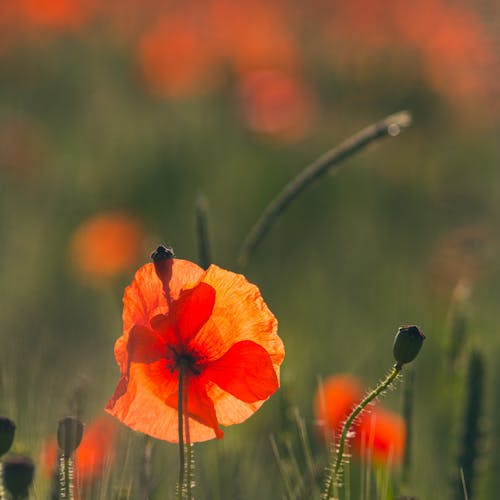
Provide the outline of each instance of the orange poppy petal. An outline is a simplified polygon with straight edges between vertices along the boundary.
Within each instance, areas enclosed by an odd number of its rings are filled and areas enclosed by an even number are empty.
[[[165,340],[155,332],[140,326],[134,326],[129,335],[129,339],[127,348],[128,352],[129,362],[144,363],[152,363],[160,359],[165,357],[166,345]]]
[[[114,416],[133,429],[147,433],[150,428],[154,432],[157,427],[164,429],[157,421],[158,418],[165,418],[166,423],[171,420],[164,415],[165,409],[170,408],[164,404],[169,396],[177,391],[178,383],[177,378],[159,362],[148,365],[137,363],[130,363],[129,377],[122,376],[112,397],[106,407],[106,411]]]
[[[171,316],[176,323],[180,337],[181,342],[184,344],[190,341],[207,321],[211,314],[214,306],[216,293],[213,287],[203,282],[193,288],[182,292],[178,300],[172,305]]]
[[[243,422],[253,415],[262,405],[266,400],[262,400],[250,403],[245,402],[237,398],[214,383],[207,385],[207,394],[213,402],[219,423],[223,426],[227,426]]]
[[[169,301],[177,300],[183,288],[195,286],[205,271],[194,263],[179,259],[167,259],[160,265],[151,263],[143,266],[137,271],[131,284],[125,290],[123,301],[124,305],[123,314],[123,335],[115,345],[115,356],[122,372],[125,373],[127,368],[127,352],[125,348],[128,341],[128,334],[135,324],[149,328],[151,319],[158,314],[166,314],[169,309]]]
[[[191,345],[196,349],[202,350],[209,361],[214,361],[222,357],[235,343],[245,340],[249,340],[263,347],[269,354],[277,376],[279,375],[279,365],[284,357],[284,346],[277,334],[277,321],[263,300],[259,290],[256,286],[248,282],[244,276],[211,265],[200,281],[211,286],[216,290],[215,304],[210,318],[191,341]]]
[[[219,423],[216,414],[213,401],[208,397],[206,387],[206,382],[198,377],[190,377],[187,382],[188,392],[186,399],[187,403],[187,414],[189,418],[189,433],[191,430],[191,419],[203,424],[213,429],[215,436],[219,439],[223,437],[223,432],[219,427]],[[169,398],[167,402],[170,406],[178,408],[178,394],[172,394]],[[190,434],[189,439],[193,439]]]
[[[249,403],[266,399],[279,388],[279,383],[269,355],[263,347],[251,341],[241,341],[232,346],[227,353],[218,360],[210,363],[204,371],[204,376],[212,381],[220,387],[242,401]]]
[[[177,395],[178,383],[176,379],[171,386],[171,394],[167,397],[162,397],[154,391],[152,385],[143,382],[144,375],[140,376],[136,371],[138,365],[132,363],[130,382],[123,377],[107,406],[106,411],[134,430],[147,434],[153,437],[174,443],[178,442],[178,428]],[[205,393],[200,394],[200,389],[192,389],[188,394],[189,399],[197,402],[188,407],[189,416],[189,430],[191,442],[200,442],[223,436],[218,426],[217,417],[214,418],[213,404]]]

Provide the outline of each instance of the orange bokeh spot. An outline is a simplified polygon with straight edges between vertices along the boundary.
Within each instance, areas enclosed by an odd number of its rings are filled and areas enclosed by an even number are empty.
[[[356,434],[353,441],[354,449],[358,454],[364,451],[375,462],[382,465],[391,466],[398,465],[403,459],[405,447],[406,431],[404,419],[399,415],[389,411],[385,410],[380,407],[376,407],[371,411],[365,411],[360,417],[357,427]]]
[[[242,78],[240,85],[240,96],[241,106],[245,120],[250,128],[257,132],[269,134],[284,140],[297,140],[301,138],[309,131],[315,106],[312,93],[301,80],[282,72],[273,70],[257,71],[249,73]]]
[[[117,436],[117,428],[114,420],[105,415],[102,415],[94,420],[86,426],[81,443],[75,454],[75,461],[78,481],[84,486],[93,480],[101,476],[105,468],[113,463],[115,454],[115,444]],[[54,437],[42,445],[40,456],[40,461],[42,472],[46,475],[52,475],[57,467],[58,449],[56,438]]]
[[[75,268],[82,277],[91,281],[97,281],[114,277],[134,266],[142,253],[142,247],[144,236],[140,223],[137,219],[127,214],[119,212],[111,212],[97,215],[83,222],[76,230],[72,237],[70,244],[70,254]]]
[[[98,3],[94,0],[18,0],[17,5],[17,14],[20,22],[28,27],[55,29],[72,30],[78,28],[91,19],[98,9]]]
[[[292,70],[298,66],[299,57],[295,39],[289,28],[291,22],[290,15],[293,10],[284,3],[278,0],[211,0],[210,18],[213,36],[217,43],[219,51],[239,73],[264,68],[274,68],[284,70]]]
[[[340,435],[343,424],[353,409],[361,400],[363,396],[362,384],[358,379],[346,374],[342,374],[329,377],[321,383],[316,394],[314,405],[318,428],[321,433],[323,438],[328,442],[336,441]]]
[[[152,92],[164,97],[181,98],[189,97],[198,93],[212,88],[217,79],[216,57],[205,25],[200,18],[198,22],[196,16],[183,13],[168,16],[164,18],[152,29],[144,34],[139,42],[138,51],[139,64],[143,75]]]
[[[170,442],[178,442],[178,394],[180,373],[183,373],[184,396],[183,411],[187,439],[193,442],[223,437],[220,427],[242,422],[252,415],[279,387],[279,367],[284,357],[284,347],[277,333],[277,321],[264,302],[257,287],[247,281],[245,277],[212,265],[205,271],[194,263],[179,259],[167,258],[152,264],[147,264],[138,270],[131,285],[125,290],[123,315],[124,331],[115,344],[115,356],[121,371],[121,377],[114,394],[108,404],[107,411],[133,429]]]

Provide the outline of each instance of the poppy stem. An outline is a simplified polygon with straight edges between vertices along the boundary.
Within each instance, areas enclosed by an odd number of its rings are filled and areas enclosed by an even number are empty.
[[[184,421],[183,417],[184,413],[183,400],[184,402],[183,393],[184,372],[185,368],[183,363],[179,363],[179,371],[178,394],[178,430],[179,452],[179,475],[177,496],[178,500],[182,500],[183,496],[184,484],[185,458],[184,435],[183,431],[184,425]]]
[[[327,174],[332,173],[347,159],[373,142],[387,136],[397,136],[404,129],[411,125],[411,114],[406,111],[402,111],[385,118],[361,130],[345,140],[336,147],[328,151],[304,169],[284,187],[265,209],[246,237],[241,248],[238,261],[242,266],[246,265],[254,250],[269,230],[275,221],[292,201],[309,186]]]
[[[190,436],[189,417],[186,410],[184,412],[184,420],[185,450],[186,455],[185,468],[185,477],[186,491],[187,499],[190,500],[192,499],[192,488],[193,456],[191,440]],[[187,409],[187,405],[188,387],[189,378],[185,376],[185,382],[183,398],[184,396],[184,408]]]
[[[357,416],[364,410],[367,405],[387,389],[396,378],[401,371],[402,367],[402,363],[396,363],[393,367],[387,377],[356,406],[347,419],[344,424],[339,442],[335,463],[331,474],[328,475],[327,483],[325,489],[324,499],[328,500],[333,497],[333,493],[334,487],[339,485],[339,477],[343,460],[344,452],[349,430]]]

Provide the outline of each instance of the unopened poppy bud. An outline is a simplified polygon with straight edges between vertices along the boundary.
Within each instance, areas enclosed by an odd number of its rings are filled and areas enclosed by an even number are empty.
[[[422,346],[425,336],[416,325],[404,325],[399,328],[394,341],[393,348],[393,354],[397,364],[401,366],[414,360],[418,354]]]
[[[157,247],[157,248],[151,255],[151,259],[155,262],[157,262],[168,259],[172,258],[175,256],[174,252],[172,248],[161,245]]]
[[[60,420],[58,424],[57,438],[59,449],[63,452],[64,456],[69,457],[78,447],[82,439],[83,433],[83,425],[81,421],[75,417],[68,416]]]
[[[6,459],[3,463],[3,476],[4,486],[14,499],[28,498],[28,491],[33,479],[34,473],[34,464],[30,458],[22,456],[13,456]]]
[[[13,442],[16,427],[14,422],[8,418],[0,415],[0,456],[6,453],[10,448]]]

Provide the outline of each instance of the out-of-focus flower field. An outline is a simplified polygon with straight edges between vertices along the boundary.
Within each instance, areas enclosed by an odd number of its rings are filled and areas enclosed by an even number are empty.
[[[53,438],[60,417],[77,413],[87,424],[88,435],[80,447],[81,481],[89,498],[139,498],[145,451],[150,454],[151,498],[173,498],[177,479],[177,447],[161,441],[151,442],[103,412],[120,376],[112,348],[122,332],[122,294],[136,272],[160,243],[172,245],[178,258],[200,262],[196,207],[205,206],[212,261],[220,267],[243,274],[257,286],[277,321],[286,352],[279,391],[245,424],[226,428],[223,440],[195,445],[196,498],[313,498],[318,493],[300,484],[300,472],[308,467],[299,429],[303,423],[320,486],[328,455],[322,423],[337,427],[349,410],[392,364],[391,342],[400,324],[419,324],[428,339],[412,370],[414,385],[411,473],[403,493],[423,499],[456,497],[469,353],[479,353],[484,369],[472,498],[495,498],[500,488],[499,359],[500,247],[500,10],[493,0],[462,1],[426,0],[415,2],[360,0],[183,0],[6,0],[0,4],[0,412],[17,422],[13,451],[33,457],[36,498],[48,498],[57,454]],[[237,257],[246,235],[271,199],[306,165],[361,128],[402,109],[412,113],[412,126],[399,135],[378,141],[348,160],[336,175],[324,178],[294,200],[243,266]],[[402,381],[357,425],[381,430],[374,448],[372,498],[390,498],[400,492],[380,487],[381,469],[398,485],[405,446]],[[359,456],[368,445],[361,429],[353,443],[349,477],[354,499],[369,474]]]

